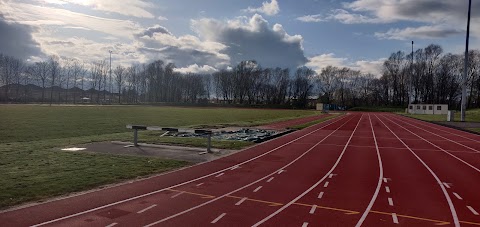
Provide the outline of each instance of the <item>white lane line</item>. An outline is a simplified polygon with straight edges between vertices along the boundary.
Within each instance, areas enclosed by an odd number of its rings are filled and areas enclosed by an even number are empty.
[[[154,204],[137,212],[139,214],[144,212],[157,206],[158,205]]]
[[[215,224],[217,222],[227,214],[225,213],[223,213],[220,215],[211,222],[213,224]]]
[[[464,199],[458,195],[460,194],[458,194],[454,192],[453,193],[454,195],[457,199],[462,200]]]
[[[259,186],[252,192],[256,192],[259,191],[262,187],[263,186]]]
[[[357,221],[356,227],[360,227],[363,223],[367,217],[376,200],[381,189],[382,183],[382,179],[387,179],[384,176],[382,158],[381,160],[380,150],[379,150],[375,132],[373,127],[373,123],[372,123],[370,114],[368,114],[369,120],[371,126],[371,130],[373,135],[373,137],[375,144],[378,162],[379,168],[379,176],[376,189],[369,204],[362,215],[358,222]]]
[[[106,226],[104,227],[112,227],[118,224],[119,223],[112,223]]]
[[[180,192],[170,197],[173,198],[174,198],[184,193],[183,191],[181,192]]]
[[[318,196],[318,199],[321,199],[323,197],[324,193],[325,192],[320,192]]]
[[[314,214],[314,213],[316,209],[317,205],[313,205],[310,211],[309,212],[310,214]]]
[[[388,183],[389,178],[383,178],[384,183]]]
[[[442,183],[442,182],[429,166],[405,143],[402,139],[398,137],[398,135],[391,130],[379,117],[375,115],[390,132],[408,149],[424,166],[430,173],[435,179],[439,185],[446,199],[450,209],[454,223],[455,226],[458,227],[460,226],[460,223],[455,208],[451,199],[447,191]],[[393,123],[401,127],[401,126],[391,121]]]
[[[442,183],[445,187],[450,189],[450,185],[448,183],[444,182]]]
[[[350,142],[358,127],[363,116],[363,113],[357,123],[357,124],[345,145],[341,153],[332,167],[323,177],[308,189],[306,190],[288,203],[283,206],[273,213],[258,222],[251,227],[257,227],[267,221],[287,208],[307,194],[314,189],[326,179],[335,169],[341,160]],[[334,131],[332,132],[336,132],[337,130],[343,126],[344,125],[342,125]]]
[[[475,215],[479,215],[479,214],[475,209],[470,206],[467,206],[468,209]]]
[[[78,216],[110,207],[127,202],[142,198],[162,192],[173,188],[181,186],[215,175],[219,173],[228,170],[233,166],[231,166],[212,173],[190,180],[174,185],[161,189],[140,195],[132,197],[122,200],[101,206],[80,212],[62,217],[30,226],[32,227],[37,227],[53,223]],[[264,153],[242,162],[236,165],[242,165],[250,162],[260,158],[267,155],[288,145],[293,143],[322,129],[333,124],[342,120],[349,116],[345,115],[341,117],[328,120],[325,122],[329,122],[329,123],[304,135],[290,141],[268,151]],[[184,169],[181,169],[170,172],[171,173],[179,171]],[[250,149],[254,147],[259,146],[261,144],[248,148]],[[207,163],[208,162],[197,164],[200,165]],[[193,165],[189,167],[197,166],[198,165]],[[309,127],[314,127],[313,125]]]
[[[255,181],[234,190],[203,203],[190,208],[175,214],[149,224],[144,226],[145,227],[150,227],[174,218],[189,212],[196,209],[200,208],[209,204],[217,201],[233,194],[239,191],[243,190],[264,180],[272,176],[278,172],[279,170],[284,169],[292,165],[300,159],[302,158],[314,149],[321,143],[327,139],[331,134],[335,133],[338,129],[342,127],[350,121],[353,117],[349,119],[340,126],[335,130],[333,131],[328,135],[309,149],[287,164],[282,167],[259,179]]]
[[[396,213],[392,213],[392,217],[393,221],[395,224],[399,224],[397,214]]]
[[[435,144],[422,137],[406,128],[392,121],[391,119],[387,118],[386,119],[388,120],[399,126],[412,134],[420,138],[424,141],[437,148],[438,149],[442,150],[445,153],[456,159],[461,162],[475,170],[480,173],[480,169],[479,169],[467,162],[462,159],[461,159],[454,155],[450,152],[449,152]]]
[[[229,170],[234,170],[240,167],[237,165],[233,167]]]
[[[236,206],[241,205],[244,201],[248,199],[249,198],[245,197],[240,200],[235,204]]]
[[[304,222],[302,225],[302,227],[307,227],[308,226],[308,222]]]
[[[328,178],[331,178],[335,175],[337,174],[330,174]]]
[[[221,173],[217,175],[214,177],[219,177],[225,174],[223,173]]]
[[[268,179],[267,182],[271,182],[274,178],[275,177],[272,177]]]
[[[285,170],[282,169],[278,171],[278,174],[280,174],[284,172]]]
[[[205,183],[200,183],[196,185],[197,187],[203,185]]]
[[[394,206],[393,201],[393,199],[389,197],[388,200],[388,202],[390,206]]]
[[[387,193],[390,193],[390,188],[387,186],[385,186],[385,189]]]
[[[328,187],[329,182],[327,182],[329,181],[325,182],[324,186],[325,188]]]

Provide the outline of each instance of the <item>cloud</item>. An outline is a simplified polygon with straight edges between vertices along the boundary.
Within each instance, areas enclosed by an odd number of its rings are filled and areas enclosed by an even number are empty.
[[[200,65],[194,64],[192,65],[187,66],[189,67],[179,68],[175,68],[174,71],[182,73],[188,73],[205,74],[210,74],[214,73],[218,71],[217,69],[208,65],[198,66]]]
[[[45,1],[45,0],[43,2],[60,5],[71,4],[79,5],[83,6],[90,7],[95,10],[112,13],[115,13],[123,15],[136,17],[143,18],[154,18],[154,15],[147,11],[155,5],[151,2],[140,0],[133,0],[123,1],[119,2],[118,0],[49,0]]]
[[[321,17],[323,16],[320,14],[316,14],[314,15],[307,15],[299,17],[298,17],[295,19],[303,22],[319,22],[326,21],[326,19]]]
[[[8,4],[0,1],[0,13],[4,14],[7,21],[14,21],[23,24],[45,28],[45,26],[74,27],[80,27],[105,34],[122,37],[129,37],[138,32],[140,27],[138,24],[128,20],[122,20],[93,16],[87,14],[79,13],[63,9],[35,5],[15,2],[8,2]]]
[[[157,19],[161,21],[165,21],[169,19],[163,16],[158,16]]]
[[[428,39],[445,38],[449,36],[456,35],[465,33],[460,29],[448,28],[441,26],[422,26],[420,27],[409,27],[401,29],[395,28],[397,29],[391,29],[386,32],[375,32],[375,36],[381,39],[386,39],[405,40],[414,38],[423,39]]]
[[[374,18],[359,14],[354,14],[342,9],[336,9],[331,11],[330,15],[325,19],[330,20],[335,20],[345,24],[354,24],[373,23],[383,23],[386,21],[383,21],[378,18]]]
[[[261,16],[256,14],[250,18],[241,17],[230,21],[225,22],[213,19],[205,18],[197,20],[192,20],[192,28],[198,35],[202,39],[215,43],[221,43],[227,47],[220,51],[231,57],[231,64],[237,64],[241,61],[246,60],[257,60],[262,66],[269,67],[297,67],[305,64],[307,60],[304,55],[302,43],[303,43],[303,37],[299,35],[289,35],[280,24],[276,24],[270,27],[268,22]]]
[[[150,27],[141,32],[135,35],[138,37],[146,36],[151,37],[156,33],[172,35],[168,30],[168,29],[164,27],[159,25],[154,25],[156,26]]]
[[[248,7],[245,11],[252,13],[260,13],[265,14],[270,16],[278,14],[280,11],[279,5],[277,1],[278,0],[271,0],[271,2],[263,2],[261,7],[258,8]]]
[[[20,24],[12,22],[7,22],[4,17],[0,13],[0,35],[0,47],[1,53],[6,55],[15,57],[21,59],[26,59],[37,56],[42,56],[43,54],[40,48],[40,44],[35,41],[32,37],[32,33],[34,29],[30,26]]]
[[[380,59],[371,61],[367,60],[362,60],[351,62],[348,58],[344,58],[336,57],[332,52],[327,54],[323,54],[315,56],[309,59],[308,63],[305,65],[313,69],[318,73],[322,73],[320,71],[328,66],[333,66],[341,68],[346,67],[350,68],[354,70],[358,70],[364,73],[370,73],[379,77],[382,72],[383,63],[386,59]]]

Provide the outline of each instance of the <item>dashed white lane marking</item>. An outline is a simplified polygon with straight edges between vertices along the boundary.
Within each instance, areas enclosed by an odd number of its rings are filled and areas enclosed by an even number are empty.
[[[256,192],[259,191],[262,187],[263,186],[259,186],[252,192]]]
[[[286,170],[281,169],[283,170],[279,170],[278,173],[279,174],[280,174]]]
[[[243,198],[236,203],[235,205],[237,206],[241,204],[246,200],[247,200],[247,197],[245,197]]]
[[[388,200],[389,205],[391,206],[395,205],[393,203],[393,199],[389,197]]]
[[[458,193],[453,192],[454,195],[457,199],[462,200],[464,199],[457,194]]]
[[[394,223],[396,224],[400,223],[398,222],[398,218],[396,214],[396,213],[392,213],[392,218]]]
[[[330,174],[328,178],[331,178],[337,174]]]
[[[225,213],[223,213],[220,215],[211,222],[213,224],[217,222],[227,214]]]
[[[450,189],[450,187],[449,183],[443,182],[443,184],[445,187]]]
[[[315,211],[317,206],[315,205],[313,205],[309,213],[312,214],[314,214]]]
[[[470,206],[467,206],[468,209],[475,215],[479,215],[479,214],[475,209]]]
[[[386,183],[388,183],[388,180],[390,180],[390,178],[383,178],[383,181]]]
[[[325,188],[328,187],[329,182],[327,181],[324,185]]]
[[[144,212],[157,206],[155,203],[154,205],[152,205],[148,207],[137,212],[139,214]]]
[[[171,198],[174,198],[184,193],[183,191],[181,192],[180,192],[172,196]]]
[[[387,186],[385,186],[385,189],[387,193],[390,193],[390,188]]]
[[[196,185],[197,187],[203,185],[205,183],[200,183]]]
[[[223,173],[221,173],[217,175],[214,177],[219,177],[225,174]]]
[[[267,182],[271,182],[274,178],[275,177],[272,177],[268,179]]]
[[[119,223],[112,223],[106,226],[107,227],[112,227],[118,224]]]
[[[307,227],[308,226],[308,222],[304,222],[302,225],[302,227]]]
[[[320,200],[323,196],[324,192],[320,192],[318,196],[318,197]]]
[[[229,170],[234,170],[240,167],[237,165],[233,167]]]

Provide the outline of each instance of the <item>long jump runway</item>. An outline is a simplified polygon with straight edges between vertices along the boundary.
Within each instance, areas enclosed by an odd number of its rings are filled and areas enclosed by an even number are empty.
[[[480,226],[480,136],[392,114],[376,113],[350,113],[253,147],[227,157],[140,181],[6,212],[0,214],[0,226],[215,226],[399,226]]]

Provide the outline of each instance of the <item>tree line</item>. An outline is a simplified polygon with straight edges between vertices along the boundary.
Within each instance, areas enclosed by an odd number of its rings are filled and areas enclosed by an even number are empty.
[[[442,46],[432,44],[411,53],[400,51],[394,52],[384,61],[381,75],[374,75],[345,67],[327,66],[318,72],[306,67],[300,67],[296,69],[280,68],[264,68],[254,60],[243,61],[231,68],[208,74],[180,73],[174,64],[158,60],[145,64],[133,64],[127,67],[121,65],[111,66],[107,60],[88,63],[79,60],[52,56],[47,60],[31,62],[0,54],[0,102],[19,103],[74,103],[113,104],[174,103],[197,104],[218,103],[226,105],[256,105],[301,108],[312,106],[317,102],[347,106],[405,106],[409,103],[439,103],[448,104],[453,108],[459,108],[462,75],[464,66],[462,54],[443,53]],[[480,53],[477,49],[469,52],[467,91],[468,107],[480,107]]]

